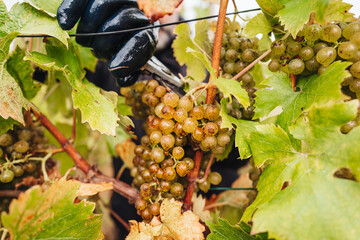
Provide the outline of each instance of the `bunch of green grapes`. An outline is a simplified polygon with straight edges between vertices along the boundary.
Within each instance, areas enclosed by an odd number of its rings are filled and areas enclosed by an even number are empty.
[[[4,184],[6,183],[10,183],[15,179],[19,179],[25,174],[33,174],[37,170],[39,166],[38,162],[29,160],[28,157],[43,157],[47,148],[48,139],[44,135],[44,129],[39,126],[27,127],[25,128],[21,126],[15,126],[13,131],[11,130],[4,134],[0,135],[0,182]]]
[[[120,88],[120,92],[125,98],[125,104],[131,106],[133,115],[136,119],[146,119],[146,117],[150,114],[149,112],[149,108],[142,100],[142,94],[145,90],[146,81],[138,81],[137,83],[133,85],[128,87],[124,87]]]
[[[198,105],[194,106],[194,102],[190,97],[186,95],[180,98],[175,92],[169,92],[155,80],[150,80],[146,84],[141,97],[142,103],[147,105],[149,114],[145,124],[146,135],[141,138],[141,144],[135,147],[135,152],[136,156],[133,161],[134,165],[130,172],[133,179],[133,186],[140,188],[141,198],[136,201],[135,206],[141,216],[145,220],[149,220],[154,216],[158,215],[160,203],[163,198],[173,198],[180,199],[184,198],[187,185],[187,175],[194,167],[194,159],[195,150],[200,149],[205,152],[201,166],[200,177],[203,177],[211,155],[224,153],[226,147],[230,142],[231,130],[221,128],[220,109],[218,105]],[[216,185],[220,183],[222,179],[220,174],[216,172],[210,172],[205,180],[198,184],[197,188],[205,192],[209,190],[211,184]]]

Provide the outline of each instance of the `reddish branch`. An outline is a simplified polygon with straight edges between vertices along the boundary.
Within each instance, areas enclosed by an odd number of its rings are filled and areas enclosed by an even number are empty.
[[[216,78],[218,75],[220,61],[220,57],[224,27],[226,15],[226,11],[228,3],[228,0],[221,0],[220,5],[219,14],[215,36],[213,51],[212,62],[212,66],[215,70]],[[187,188],[184,200],[183,208],[185,211],[191,209],[192,205],[191,199],[196,185],[197,180],[203,154],[202,150],[198,150],[195,154],[194,163],[194,168],[190,172],[187,179],[188,181]],[[206,104],[213,104],[217,93],[217,89],[214,84],[210,84],[207,90]]]
[[[130,202],[134,202],[138,198],[140,197],[139,193],[136,189],[125,183],[121,181],[117,181],[116,179],[102,175],[100,171],[95,171],[93,167],[86,161],[72,144],[68,140],[49,120],[46,116],[41,113],[37,112],[36,110],[32,109],[33,113],[37,118],[40,123],[47,128],[50,133],[55,137],[60,144],[63,150],[66,151],[73,160],[76,166],[85,173],[89,177],[92,182],[113,182],[114,191],[127,198]]]
[[[291,84],[293,90],[295,91],[296,87],[296,75],[292,74],[290,74]]]

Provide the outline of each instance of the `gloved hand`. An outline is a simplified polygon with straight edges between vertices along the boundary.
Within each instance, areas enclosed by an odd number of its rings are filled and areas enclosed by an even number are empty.
[[[62,29],[67,30],[71,29],[80,19],[76,33],[90,33],[114,31],[147,26],[151,25],[148,19],[143,12],[138,9],[136,0],[63,0],[57,12],[57,19]],[[120,86],[128,86],[133,84],[137,79],[139,74],[139,70],[152,56],[155,50],[158,36],[158,29],[148,29],[135,32],[130,32],[105,36],[87,37],[76,37],[76,41],[80,44],[87,47],[92,47],[94,55],[101,59],[110,60],[109,70],[116,79]]]

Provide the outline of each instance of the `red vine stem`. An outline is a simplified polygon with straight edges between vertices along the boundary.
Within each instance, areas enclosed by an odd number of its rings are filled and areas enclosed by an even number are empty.
[[[214,153],[212,153],[210,160],[208,164],[204,175],[203,178],[198,181],[198,183],[202,183],[206,181],[208,177],[212,163],[214,159]]]
[[[104,182],[112,182],[113,184],[114,191],[127,198],[131,202],[135,202],[136,199],[140,197],[139,193],[136,189],[125,183],[117,180],[111,177],[103,176],[100,171],[95,171],[90,164],[86,161],[72,144],[68,140],[49,120],[45,115],[39,112],[34,109],[32,109],[33,114],[37,117],[38,120],[43,126],[47,128],[49,132],[53,135],[60,144],[63,150],[66,151],[73,160],[77,168],[83,171],[90,179],[93,182],[99,183]]]
[[[228,0],[220,0],[220,6],[214,43],[212,59],[212,66],[215,70],[216,77],[218,76],[222,43],[226,13],[228,2]],[[194,161],[194,168],[190,172],[187,179],[188,183],[186,192],[184,200],[183,208],[185,211],[191,209],[192,205],[191,199],[194,192],[195,186],[197,180],[203,154],[202,150],[198,150],[195,154]],[[206,104],[213,104],[217,93],[217,89],[214,84],[210,84],[207,89]],[[210,78],[209,82],[212,80]]]

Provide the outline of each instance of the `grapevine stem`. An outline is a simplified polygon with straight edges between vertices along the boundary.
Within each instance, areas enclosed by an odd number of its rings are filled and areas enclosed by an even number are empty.
[[[244,74],[250,69],[257,63],[267,56],[267,55],[271,53],[271,51],[273,50],[269,49],[260,56],[250,64],[237,74],[232,78],[235,80],[236,80]]]
[[[212,66],[215,70],[215,77],[218,77],[220,61],[220,57],[224,27],[228,2],[228,0],[220,0],[220,6],[214,43],[212,59]],[[186,211],[191,209],[192,205],[192,196],[194,192],[195,186],[197,180],[202,158],[203,154],[202,150],[197,150],[195,154],[194,161],[194,168],[189,172],[187,180],[188,180],[188,183],[184,200],[183,209]],[[210,78],[207,89],[206,104],[213,104],[217,93],[217,88],[214,84],[210,84],[212,79]]]
[[[8,233],[8,230],[6,228],[2,228],[0,229],[2,232],[1,240],[5,240]]]
[[[202,183],[206,181],[208,177],[210,170],[214,157],[214,153],[212,153],[211,157],[208,164],[203,178],[199,180],[198,179],[198,183]]]

